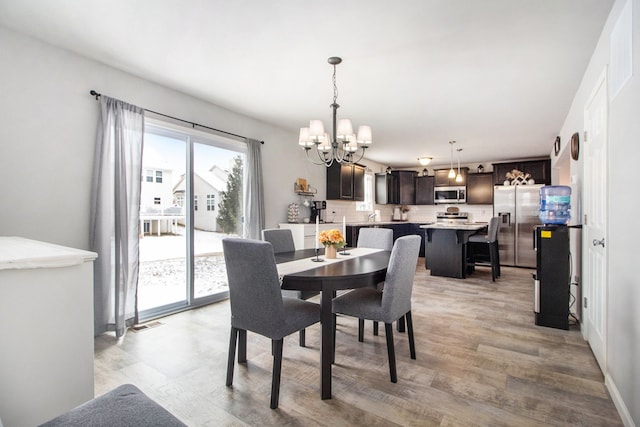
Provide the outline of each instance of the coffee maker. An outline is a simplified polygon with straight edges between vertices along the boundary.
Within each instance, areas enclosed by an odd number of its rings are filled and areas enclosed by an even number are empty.
[[[326,201],[312,201],[311,203],[310,210],[311,214],[310,215],[310,222],[315,223],[317,217],[320,223],[324,223],[323,213],[326,209]]]

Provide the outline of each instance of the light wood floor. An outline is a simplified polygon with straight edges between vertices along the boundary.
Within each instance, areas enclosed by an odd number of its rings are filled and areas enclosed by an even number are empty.
[[[410,360],[406,334],[395,333],[399,383],[393,384],[389,380],[384,327],[375,338],[368,321],[364,344],[357,341],[357,319],[338,317],[336,364],[333,368],[333,399],[322,401],[319,395],[319,324],[307,330],[307,348],[299,348],[297,334],[285,339],[279,409],[269,410],[272,359],[270,340],[248,333],[248,365],[236,365],[233,389],[224,386],[229,336],[229,303],[224,302],[160,319],[161,325],[136,332],[129,332],[120,345],[111,334],[103,334],[95,339],[95,392],[99,395],[123,383],[133,383],[190,426],[264,425],[311,426],[383,426],[402,425],[425,426],[547,426],[552,425],[613,426],[622,424],[604,384],[603,377],[591,352],[575,326],[569,331],[535,326],[532,311],[532,287],[531,270],[502,267],[502,278],[492,284],[488,268],[480,268],[467,280],[432,278],[422,264],[417,267],[413,295],[413,316],[418,360]]]

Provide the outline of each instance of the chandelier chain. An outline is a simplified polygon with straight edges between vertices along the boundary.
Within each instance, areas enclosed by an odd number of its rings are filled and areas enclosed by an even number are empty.
[[[338,93],[337,83],[336,72],[336,65],[333,65],[333,78],[332,76],[333,84],[333,93],[334,91],[333,99],[333,103],[336,104],[337,103]]]

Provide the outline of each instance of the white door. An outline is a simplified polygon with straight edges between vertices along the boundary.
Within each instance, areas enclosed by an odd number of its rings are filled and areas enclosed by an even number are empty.
[[[583,273],[584,284],[583,305],[584,333],[602,370],[606,375],[606,347],[607,333],[606,326],[608,277],[607,270],[607,208],[608,204],[607,185],[607,106],[606,73],[604,71],[585,107],[585,126],[586,136],[584,140],[584,187],[583,191],[584,205],[583,238]]]

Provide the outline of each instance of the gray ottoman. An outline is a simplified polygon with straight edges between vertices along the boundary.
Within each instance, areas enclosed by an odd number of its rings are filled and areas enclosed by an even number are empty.
[[[108,426],[113,427],[127,427],[132,426],[141,427],[174,426],[179,427],[186,426],[168,411],[147,396],[135,386],[130,384],[120,386],[109,392],[77,407],[41,425],[47,427],[60,426],[71,427],[75,426],[90,427]]]

